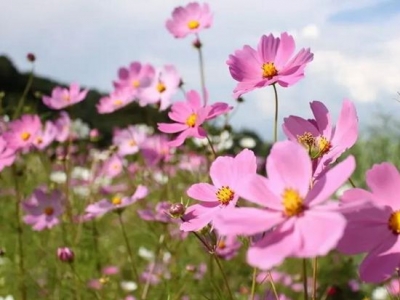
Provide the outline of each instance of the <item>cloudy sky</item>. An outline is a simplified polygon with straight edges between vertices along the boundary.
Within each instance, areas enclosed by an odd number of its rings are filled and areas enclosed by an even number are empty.
[[[213,27],[201,33],[206,65],[206,81],[211,101],[224,101],[235,104],[232,94],[235,82],[230,76],[226,63],[229,55],[246,44],[255,47],[263,34],[288,32],[295,36],[297,49],[310,47],[314,55],[314,60],[306,69],[306,77],[293,87],[278,90],[280,101],[280,119],[291,114],[310,117],[308,102],[315,100],[324,101],[336,119],[343,99],[347,97],[355,102],[362,127],[369,125],[378,112],[389,112],[395,115],[400,115],[400,102],[396,101],[400,87],[400,0],[283,0],[279,1],[265,0],[209,0],[214,15]],[[197,54],[191,45],[193,38],[175,39],[165,30],[165,23],[175,6],[186,5],[189,1],[164,0],[54,0],[0,0],[2,15],[0,19],[0,52],[9,56],[20,70],[29,70],[29,65],[25,59],[27,51],[37,55],[36,72],[40,75],[50,77],[65,83],[76,81],[87,87],[96,88],[104,92],[110,92],[118,68],[134,61],[150,63],[158,67],[168,64],[174,64],[182,75],[188,89],[199,89],[199,79]],[[236,128],[248,128],[256,130],[263,138],[272,139],[273,94],[272,87],[245,94],[246,101],[231,120]]]

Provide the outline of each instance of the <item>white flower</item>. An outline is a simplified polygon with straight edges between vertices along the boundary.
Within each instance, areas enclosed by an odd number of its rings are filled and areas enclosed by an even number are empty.
[[[71,173],[71,177],[77,179],[86,180],[86,181],[90,179],[91,177],[91,173],[89,169],[78,166],[75,166]]]
[[[89,137],[90,129],[90,127],[80,119],[76,119],[72,121],[71,127],[71,131],[76,134],[77,137],[81,139],[84,139]]]
[[[131,281],[122,281],[120,284],[121,288],[125,291],[133,291],[137,289],[137,284],[135,282]]]
[[[386,288],[384,287],[378,287],[372,291],[372,300],[386,300],[388,297],[388,292]]]
[[[1,297],[0,295],[0,300],[14,300],[13,296],[12,295],[8,295],[4,297]]]
[[[150,250],[147,249],[143,247],[140,247],[138,251],[138,255],[143,258],[149,260],[153,260],[154,258],[154,253]]]
[[[89,196],[90,192],[90,190],[88,186],[77,186],[73,188],[73,192],[77,195],[80,196],[85,197]]]
[[[59,184],[67,182],[66,181],[67,177],[65,172],[59,171],[55,171],[50,174],[50,180],[54,182]]]
[[[246,137],[242,138],[239,142],[240,146],[243,148],[250,148],[250,149],[255,147],[256,145],[256,141],[251,137]]]

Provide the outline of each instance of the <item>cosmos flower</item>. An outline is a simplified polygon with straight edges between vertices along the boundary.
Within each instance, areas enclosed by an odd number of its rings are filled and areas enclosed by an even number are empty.
[[[166,26],[169,32],[176,38],[183,38],[192,33],[196,34],[203,30],[203,29],[208,28],[212,25],[213,17],[210,11],[208,4],[201,4],[194,2],[188,4],[184,7],[180,6],[175,8],[172,14],[172,18],[166,21]]]
[[[59,110],[64,108],[75,104],[84,100],[87,95],[88,90],[84,90],[80,91],[80,86],[76,83],[71,83],[70,88],[55,87],[52,91],[51,97],[47,96],[43,96],[42,99],[43,103],[50,108]]]
[[[291,86],[304,77],[304,67],[313,59],[313,55],[309,49],[302,49],[292,58],[295,48],[295,43],[293,37],[285,32],[280,37],[275,37],[271,34],[267,36],[263,35],[260,40],[257,49],[255,49],[247,45],[230,56],[227,62],[231,75],[238,83],[234,91],[234,97],[238,98],[243,94],[255,89],[275,84],[285,87]]]
[[[39,116],[35,115],[24,115],[20,118],[9,123],[9,130],[2,135],[7,144],[11,149],[18,150],[29,150],[33,144],[33,143],[38,132],[41,130],[42,126]]]

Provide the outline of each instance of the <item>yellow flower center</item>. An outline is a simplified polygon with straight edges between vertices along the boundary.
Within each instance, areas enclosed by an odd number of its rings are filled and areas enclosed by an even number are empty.
[[[122,202],[122,198],[119,196],[115,196],[111,199],[111,203],[116,206],[120,205]]]
[[[193,113],[186,119],[186,123],[188,126],[193,128],[195,126],[197,118],[197,114]]]
[[[226,248],[226,244],[225,243],[223,240],[220,240],[217,245],[217,248],[223,250],[221,249],[225,249]]]
[[[62,97],[65,102],[69,102],[70,100],[70,96],[69,95],[65,95]]]
[[[100,284],[104,285],[108,283],[110,280],[108,277],[101,277],[99,280]]]
[[[229,204],[230,201],[234,199],[235,194],[233,190],[232,190],[227,186],[223,186],[217,190],[216,195],[218,200],[221,204],[225,205]]]
[[[121,106],[123,103],[123,101],[119,99],[115,99],[117,100],[114,100],[114,106]]]
[[[134,80],[132,81],[132,85],[134,88],[138,88],[140,85],[140,81],[138,80]]]
[[[187,23],[188,28],[192,30],[197,29],[200,25],[200,23],[196,20],[192,20]]]
[[[43,139],[40,137],[39,136],[36,140],[37,144],[39,144],[39,145],[43,143]]]
[[[49,216],[53,215],[54,211],[54,208],[49,206],[50,207],[46,207],[43,211],[44,214],[48,216]]]
[[[314,137],[310,132],[306,132],[302,135],[298,135],[297,138],[298,142],[307,150],[311,159],[316,159],[321,157],[325,154],[329,152],[332,146],[329,140],[323,136]]]
[[[129,146],[133,147],[137,145],[136,141],[132,139],[131,141],[130,139]]]
[[[395,211],[397,212],[392,213],[389,218],[388,222],[388,226],[389,228],[394,234],[399,235],[400,233],[400,211]]]
[[[166,86],[160,81],[157,86],[157,89],[159,93],[163,93],[166,89]]]
[[[301,214],[304,210],[305,208],[303,204],[303,200],[297,191],[293,189],[289,188],[285,189],[282,195],[282,203],[284,207],[284,214],[288,217],[296,216]]]
[[[265,78],[270,79],[278,74],[278,72],[273,62],[269,62],[271,63],[264,63],[262,66],[263,74],[263,78]]]
[[[32,135],[28,132],[22,132],[20,136],[23,141],[27,141],[31,136]]]

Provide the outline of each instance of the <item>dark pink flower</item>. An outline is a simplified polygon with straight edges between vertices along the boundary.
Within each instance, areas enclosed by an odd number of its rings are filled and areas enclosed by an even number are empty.
[[[47,96],[43,96],[42,100],[45,105],[52,109],[62,109],[69,106],[73,105],[84,100],[89,90],[84,90],[80,91],[80,86],[76,83],[72,83],[69,88],[55,87],[52,91],[51,97]]]
[[[186,101],[176,102],[172,105],[171,112],[167,115],[176,123],[158,123],[158,129],[165,133],[175,133],[182,132],[173,140],[169,142],[170,146],[177,147],[183,144],[187,137],[205,138],[207,135],[206,131],[201,127],[204,122],[214,118],[229,111],[231,108],[228,104],[219,102],[212,105],[202,106],[200,96],[196,91],[193,90],[186,93]]]
[[[58,257],[60,261],[65,262],[73,262],[75,257],[74,253],[70,248],[66,247],[62,247],[57,249],[57,257]]]
[[[196,2],[191,2],[184,7],[180,6],[175,8],[172,14],[172,19],[167,20],[166,25],[169,32],[176,38],[182,38],[192,33],[199,33],[202,29],[208,28],[212,25],[213,17],[210,11],[208,4],[201,5]]]
[[[278,83],[280,86],[287,87],[296,83],[304,77],[304,68],[308,62],[312,61],[313,55],[309,49],[302,49],[292,58],[295,48],[295,43],[293,37],[285,32],[279,37],[275,38],[272,34],[262,36],[258,45],[257,50],[247,45],[241,50],[237,50],[234,54],[229,56],[227,63],[232,77],[239,82],[234,90],[234,97],[237,98],[243,94],[253,90],[259,88]]]

